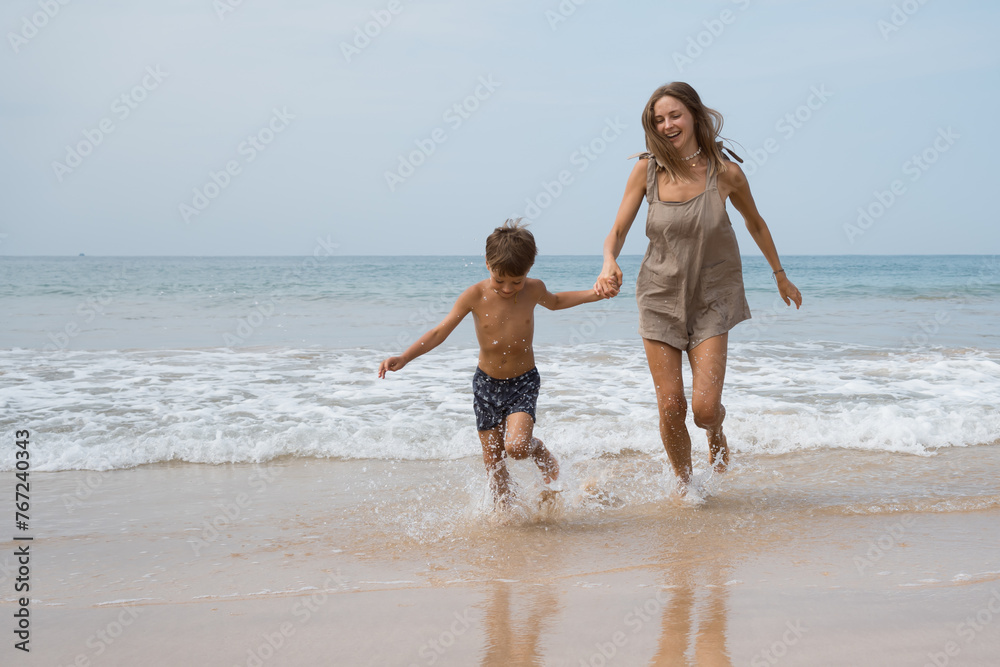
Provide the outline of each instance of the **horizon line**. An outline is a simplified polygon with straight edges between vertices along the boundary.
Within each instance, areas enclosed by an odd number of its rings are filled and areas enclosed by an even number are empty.
[[[100,255],[81,254],[40,255],[18,254],[0,255],[0,259],[15,258],[38,258],[42,259],[73,258],[196,258],[204,259],[231,258],[308,258],[314,255],[280,254],[256,255],[196,255],[192,254],[164,255],[147,254],[129,255],[122,254]],[[845,254],[826,253],[816,254],[782,254],[782,258],[799,257],[965,257],[988,256],[999,254],[993,253],[861,253]],[[450,254],[327,254],[322,258],[352,258],[391,257],[420,258],[443,257],[482,258],[485,254]],[[600,254],[559,254],[539,253],[537,257],[604,257]],[[740,258],[765,258],[759,254],[748,255],[741,253]],[[618,257],[642,257],[644,254],[623,254]]]

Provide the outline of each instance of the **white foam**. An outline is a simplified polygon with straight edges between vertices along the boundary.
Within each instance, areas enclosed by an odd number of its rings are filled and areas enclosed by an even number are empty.
[[[477,456],[480,449],[471,402],[471,377],[477,361],[474,349],[436,350],[383,380],[376,379],[376,368],[388,350],[201,349],[197,350],[40,353],[27,350],[0,351],[0,421],[8,430],[27,427],[32,431],[31,453],[33,470],[114,469],[165,461],[212,463],[265,461],[284,456],[429,460]],[[782,453],[810,449],[840,448],[928,455],[938,448],[995,442],[999,432],[1000,356],[995,352],[938,349],[908,352],[815,343],[803,344],[732,344],[724,394],[728,443],[737,452]],[[661,454],[653,387],[641,346],[637,341],[536,347],[536,358],[542,378],[536,434],[563,455],[584,459],[627,450]],[[704,437],[688,416],[695,449],[705,449]],[[10,470],[15,457],[2,456],[0,470]],[[690,398],[690,373],[685,363],[685,383]]]
[[[417,582],[410,580],[397,580],[395,581],[360,581],[359,584],[382,585],[397,585],[410,584],[414,584]]]
[[[143,598],[120,599],[111,601],[99,602],[94,606],[117,606],[152,600],[156,600],[158,598],[141,597]]]

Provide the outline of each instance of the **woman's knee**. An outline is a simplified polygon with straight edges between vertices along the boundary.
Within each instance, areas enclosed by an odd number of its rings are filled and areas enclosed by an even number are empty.
[[[686,417],[687,403],[685,396],[681,393],[677,394],[672,393],[658,396],[658,404],[661,416],[667,419],[683,421]]]
[[[720,402],[695,401],[693,408],[693,417],[695,425],[700,428],[706,429],[716,427],[720,425],[724,417],[725,412]]]

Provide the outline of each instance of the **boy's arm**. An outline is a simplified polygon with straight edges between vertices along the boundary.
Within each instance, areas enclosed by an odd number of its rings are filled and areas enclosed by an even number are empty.
[[[433,349],[443,342],[472,309],[475,299],[476,286],[474,285],[461,294],[447,316],[435,327],[423,335],[399,356],[390,357],[381,362],[378,371],[378,378],[384,378],[387,371],[397,371],[403,368],[409,362]]]
[[[548,291],[544,284],[545,283],[541,283],[542,295],[538,302],[541,305],[551,310],[558,310],[573,307],[585,303],[597,301],[607,297],[599,296],[595,289],[575,291],[558,292],[554,294]]]

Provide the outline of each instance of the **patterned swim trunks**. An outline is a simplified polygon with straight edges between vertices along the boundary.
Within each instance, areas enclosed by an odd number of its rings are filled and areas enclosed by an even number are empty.
[[[535,421],[536,406],[540,388],[540,377],[536,367],[516,378],[500,379],[491,377],[477,367],[473,380],[474,407],[478,431],[492,430],[501,424],[509,415],[519,412],[526,412]]]

